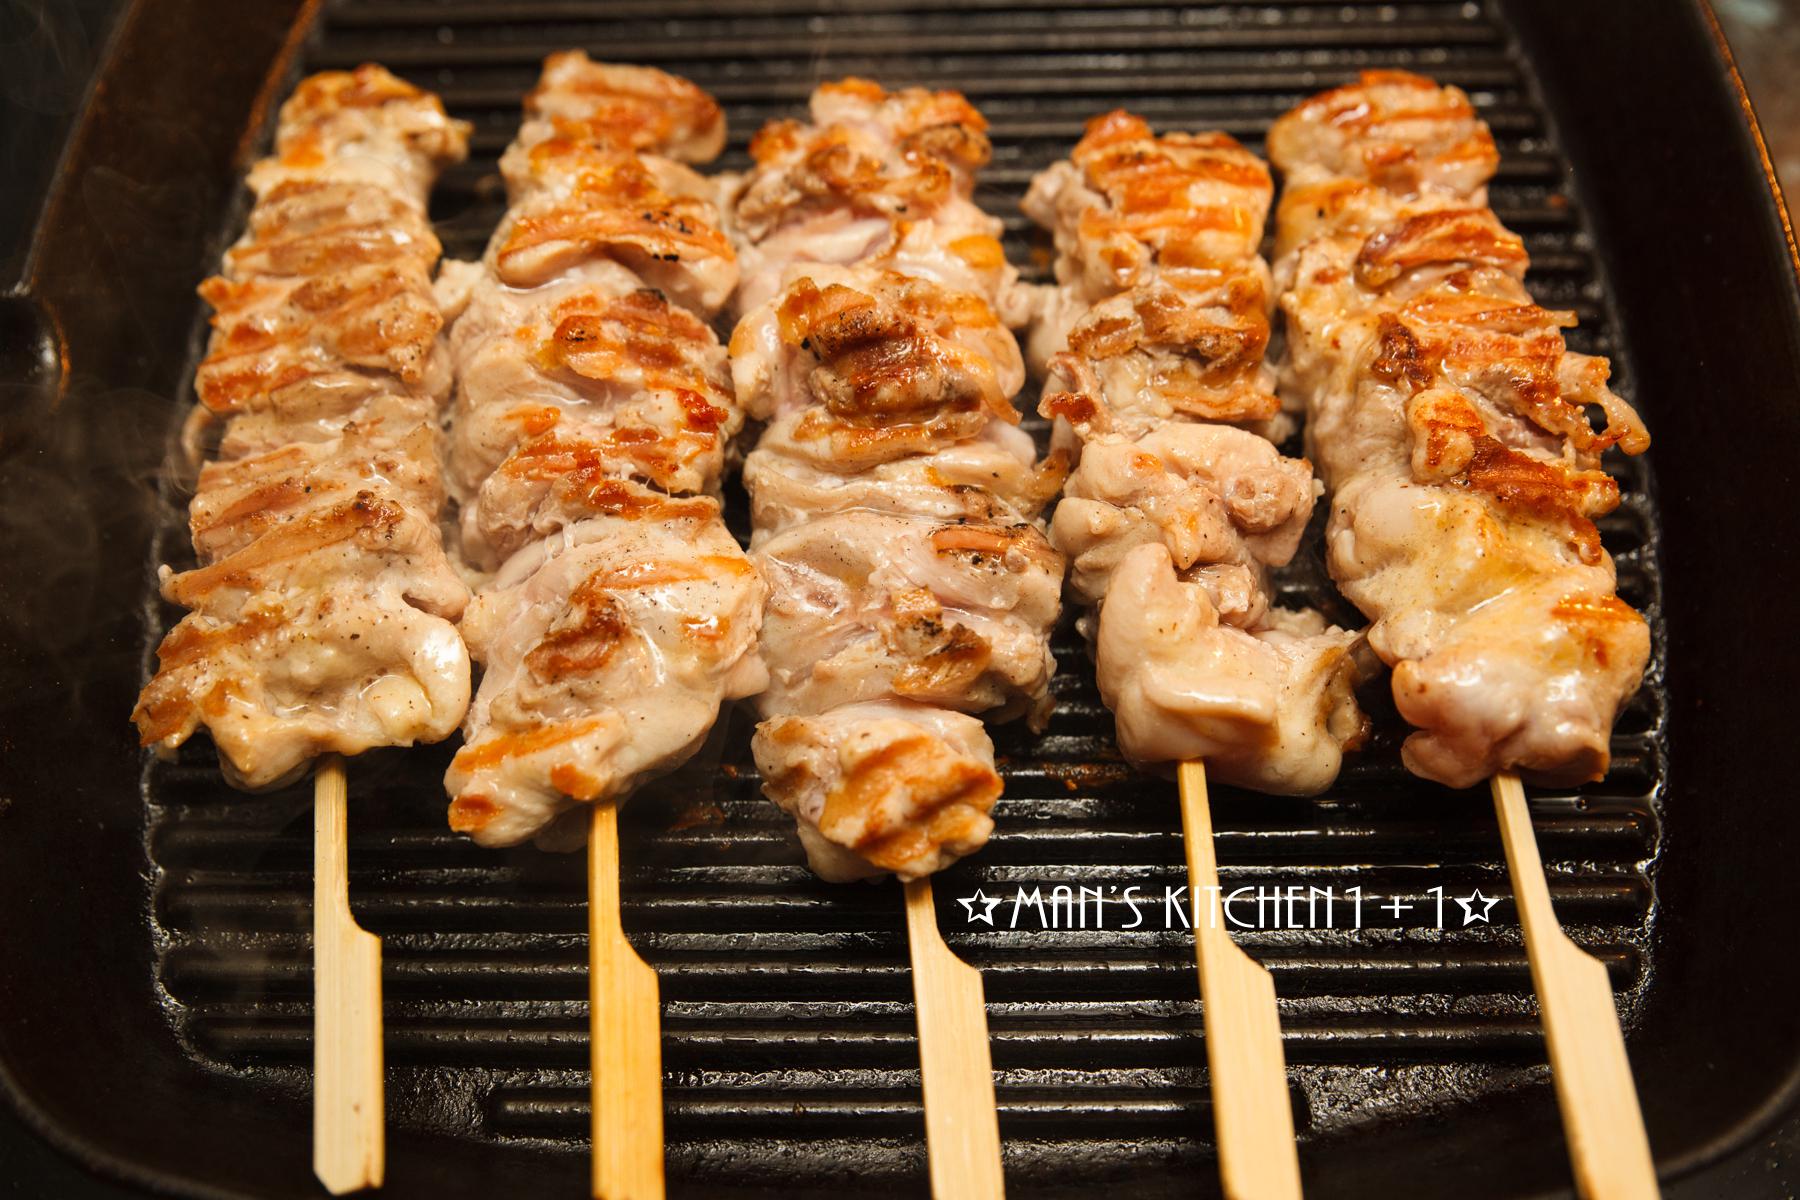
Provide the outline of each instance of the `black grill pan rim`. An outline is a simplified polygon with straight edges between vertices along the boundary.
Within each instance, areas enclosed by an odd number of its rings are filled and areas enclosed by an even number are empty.
[[[31,1099],[27,1082],[13,1070],[11,1061],[0,1054],[0,1088],[33,1126],[66,1151],[92,1164],[105,1173],[160,1193],[217,1196],[252,1194],[213,1187],[186,1173],[162,1173],[140,1161],[118,1156],[105,1144],[88,1139],[59,1123]],[[150,6],[138,0],[117,28],[122,31]],[[1669,1169],[1685,1171],[1697,1164],[1691,1155],[1665,1164]],[[1697,0],[1694,11],[1702,13],[1709,24],[1714,40],[1720,37],[1709,9],[1702,8],[1703,0]],[[289,70],[268,72],[269,80],[290,80],[298,65],[290,59]],[[1800,270],[1800,261],[1793,257],[1792,230],[1784,230],[1790,266]],[[1747,131],[1741,127],[1738,132],[1742,141],[1760,143],[1760,137],[1752,123]],[[1731,1132],[1735,1141],[1754,1136],[1755,1131],[1740,1127]],[[1754,122],[1739,84],[1737,90],[1739,108]],[[310,0],[301,16],[309,21],[317,6],[316,0]],[[121,51],[122,32],[116,32],[112,52],[115,58]],[[85,119],[89,122],[106,119],[109,114],[90,111]],[[253,129],[240,142],[239,149],[255,144]],[[71,139],[70,162],[76,159],[74,152],[81,135]],[[187,0],[195,8],[205,8],[207,0]],[[177,406],[182,407],[186,397],[182,394],[177,396]],[[1784,1100],[1792,1082],[1777,1099]],[[1787,290],[1793,291],[1794,280],[1790,277]],[[1787,299],[1789,308],[1795,307],[1791,294]],[[1707,82],[1714,85],[1721,81],[1716,77]],[[1709,1154],[1715,1149],[1709,1145],[1703,1149]],[[418,1145],[416,1139],[408,1138],[409,1144]],[[1736,80],[1727,74],[1728,85]],[[1775,203],[1779,207],[1779,196],[1776,192]],[[48,231],[40,230],[40,238]],[[286,1191],[285,1180],[280,1189]]]

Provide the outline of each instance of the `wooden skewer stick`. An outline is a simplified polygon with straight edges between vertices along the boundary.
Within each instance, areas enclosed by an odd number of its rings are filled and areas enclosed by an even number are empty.
[[[380,939],[357,926],[349,905],[347,869],[347,784],[343,759],[332,753],[319,759],[315,771],[314,828],[313,986],[314,998],[313,1164],[316,1177],[334,1196],[383,1185],[385,1169],[384,1098]]]
[[[1587,1200],[1643,1200],[1660,1196],[1656,1176],[1606,967],[1567,938],[1555,916],[1522,785],[1510,771],[1493,777],[1491,785],[1517,908],[1548,1045],[1548,1052],[1579,1194]]]
[[[905,901],[920,1052],[931,1191],[936,1200],[996,1200],[1005,1195],[996,1105],[981,974],[950,951],[939,930],[929,877],[906,882]]]
[[[599,1200],[660,1200],[664,1195],[664,1156],[659,989],[657,973],[638,955],[625,936],[621,923],[618,806],[613,803],[593,804],[588,851],[590,969],[589,973],[592,1131],[592,1195]]]
[[[1237,946],[1205,900],[1220,894],[1204,763],[1194,761],[1181,764],[1178,776],[1213,1107],[1223,1189],[1228,1200],[1299,1200],[1302,1191],[1274,986],[1269,972]]]

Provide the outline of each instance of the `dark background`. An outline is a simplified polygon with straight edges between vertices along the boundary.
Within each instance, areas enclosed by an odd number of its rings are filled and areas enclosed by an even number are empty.
[[[118,0],[0,0],[0,298],[19,277],[33,224],[67,132],[84,99],[91,72],[102,53]],[[1770,152],[1790,196],[1800,193],[1800,0],[1716,0],[1716,6],[1762,120]],[[139,1195],[94,1178],[61,1157],[7,1111],[0,1111],[0,1196],[111,1200]],[[1800,1177],[1800,1119],[1790,1118],[1777,1133],[1747,1148],[1728,1161],[1666,1189],[1670,1200],[1793,1197],[1787,1182]],[[1610,3],[1625,11],[1623,0],[1570,0],[1577,3]]]

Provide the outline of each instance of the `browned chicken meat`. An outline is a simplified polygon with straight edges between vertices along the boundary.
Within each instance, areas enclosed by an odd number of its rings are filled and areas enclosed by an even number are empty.
[[[717,152],[725,134],[717,104],[687,82],[651,69],[594,63],[579,53],[553,55],[526,103],[525,122],[502,162],[512,201],[481,262],[445,272],[443,302],[455,316],[449,340],[458,378],[452,418],[450,485],[461,507],[462,550],[474,568],[491,573],[463,618],[463,634],[485,672],[448,777],[451,826],[489,846],[540,836],[559,844],[571,840],[556,818],[586,803],[618,802],[645,779],[684,762],[705,739],[724,701],[761,690],[767,679],[756,650],[765,585],[721,521],[716,495],[729,441],[742,423],[723,348],[707,323],[737,283],[736,260],[701,177],[662,153],[700,160]]]
[[[195,384],[201,402],[189,430],[191,448],[219,455],[201,469],[189,516],[198,568],[162,574],[165,597],[192,610],[166,638],[135,714],[144,743],[170,754],[201,727],[208,728],[230,779],[252,789],[280,784],[318,754],[439,740],[455,730],[469,702],[469,659],[454,624],[469,596],[444,554],[437,522],[444,495],[433,430],[450,378],[431,278],[440,250],[425,215],[426,192],[439,169],[466,154],[467,126],[447,118],[439,101],[375,66],[305,79],[280,112],[275,152],[249,174],[257,198],[245,234],[200,292],[214,308],[213,333]]]
[[[1270,154],[1285,176],[1276,249],[1288,348],[1283,381],[1307,407],[1309,448],[1333,496],[1327,561],[1342,591],[1372,619],[1369,644],[1391,668],[1399,712],[1418,729],[1403,746],[1408,767],[1426,777],[1460,788],[1509,768],[1544,783],[1573,784],[1602,775],[1615,713],[1639,684],[1650,646],[1647,623],[1614,595],[1615,574],[1592,520],[1618,504],[1617,485],[1599,467],[1606,448],[1642,453],[1649,440],[1633,409],[1607,387],[1607,362],[1567,350],[1562,334],[1575,315],[1537,307],[1523,283],[1528,263],[1524,245],[1487,208],[1485,186],[1498,161],[1494,141],[1463,92],[1405,72],[1367,72],[1359,83],[1315,96],[1284,116],[1270,132]]]
[[[773,717],[761,723],[753,739],[753,753],[766,778],[766,787],[797,820],[800,838],[815,872],[829,880],[852,880],[881,870],[913,877],[931,873],[980,848],[994,828],[989,812],[1002,791],[990,741],[979,719],[935,706],[889,700],[848,704],[814,715]]]
[[[1057,442],[1078,448],[1079,459],[1050,525],[1051,541],[1070,558],[1072,590],[1092,610],[1080,623],[1093,642],[1101,695],[1115,714],[1118,740],[1128,758],[1145,765],[1200,758],[1217,779],[1276,793],[1315,794],[1337,777],[1343,751],[1361,741],[1367,725],[1354,700],[1359,635],[1328,626],[1316,613],[1277,610],[1269,602],[1268,570],[1290,562],[1312,511],[1317,488],[1308,462],[1283,457],[1265,435],[1277,433],[1279,406],[1263,356],[1269,340],[1269,272],[1258,253],[1273,188],[1268,169],[1226,134],[1154,134],[1140,117],[1116,111],[1094,119],[1069,158],[1036,177],[1023,206],[1055,236],[1057,285],[1039,292],[1030,340],[1033,358],[1047,378],[1041,412],[1055,419]]]
[[[1272,186],[1267,167],[1225,133],[1156,135],[1142,119],[1121,111],[1095,118],[1068,160],[1054,165],[1034,179],[1024,204],[1027,214],[1054,233],[1058,287],[1040,293],[1029,343],[1034,369],[1050,378],[1051,390],[1100,395],[1120,432],[1140,433],[1172,418],[1245,424],[1272,420],[1280,411],[1264,356],[1269,336],[1269,272],[1258,251]]]
[[[984,297],[1009,327],[1024,323],[1028,299],[999,242],[1004,224],[972,203],[974,175],[992,157],[984,118],[960,93],[913,88],[891,93],[869,80],[849,78],[815,88],[810,101],[810,123],[782,119],[766,125],[751,142],[752,170],[723,181],[727,219],[739,244],[742,280],[736,307],[740,314],[758,309],[785,287],[796,264],[881,265],[906,276]]]
[[[463,617],[462,630],[485,675],[469,716],[469,743],[456,755],[445,783],[453,796],[450,824],[490,846],[511,844],[539,834],[573,803],[611,801],[692,754],[714,723],[722,699],[754,693],[766,682],[755,648],[764,588],[709,498],[648,495],[635,508],[585,519],[523,549],[480,591]]]
[[[766,794],[796,818],[812,867],[829,880],[891,872],[916,879],[980,847],[992,828],[987,813],[1001,789],[990,743],[974,713],[1042,719],[1049,712],[1050,632],[1058,614],[1063,565],[1037,518],[1067,469],[1062,456],[1041,463],[1011,400],[1025,379],[1019,348],[1002,317],[1021,295],[996,241],[1000,224],[972,204],[973,172],[989,157],[982,120],[959,94],[889,92],[850,79],[814,92],[811,125],[778,121],[756,137],[752,171],[727,191],[729,216],[747,269],[730,361],[740,403],[767,426],[743,468],[754,517],[753,552],[770,585],[761,646],[771,676],[754,748]]]
[[[619,64],[596,64],[579,50],[548,55],[538,85],[525,102],[525,118],[519,137],[502,163],[502,170],[512,179],[516,163],[544,143],[560,137],[572,146],[653,153],[667,159],[698,163],[711,162],[725,146],[726,125],[722,110],[713,97],[687,80],[652,68]]]

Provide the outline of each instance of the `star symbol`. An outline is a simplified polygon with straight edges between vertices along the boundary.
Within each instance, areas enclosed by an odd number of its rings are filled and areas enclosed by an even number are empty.
[[[1002,898],[989,898],[979,889],[971,896],[958,898],[958,903],[962,904],[967,911],[967,923],[981,922],[993,926],[993,910],[1003,902]],[[978,914],[975,908],[979,905],[983,909]]]
[[[1464,910],[1463,926],[1477,922],[1490,923],[1490,916],[1493,906],[1498,902],[1498,898],[1486,898],[1478,889],[1468,897],[1456,897],[1456,903]],[[1475,911],[1478,903],[1481,911]]]

